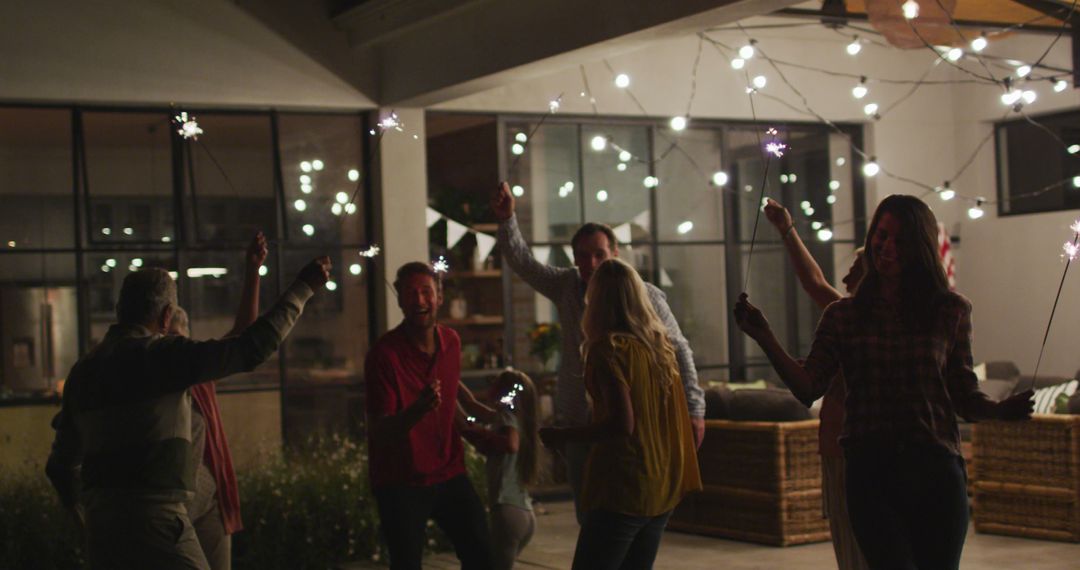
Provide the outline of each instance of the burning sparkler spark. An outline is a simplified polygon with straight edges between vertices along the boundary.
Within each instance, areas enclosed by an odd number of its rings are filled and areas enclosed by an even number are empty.
[[[396,112],[391,111],[390,114],[379,121],[378,126],[384,132],[391,129],[399,131],[403,131],[402,125]]]
[[[449,266],[448,262],[444,256],[438,256],[440,257],[432,262],[432,268],[436,274],[443,273],[447,273],[449,270]]]
[[[372,245],[367,249],[359,252],[360,257],[372,258],[376,257],[380,254],[381,250],[378,245]]]
[[[177,133],[185,139],[197,139],[197,136],[204,132],[199,126],[194,116],[189,116],[186,112],[182,112],[174,117],[174,122],[179,125]]]

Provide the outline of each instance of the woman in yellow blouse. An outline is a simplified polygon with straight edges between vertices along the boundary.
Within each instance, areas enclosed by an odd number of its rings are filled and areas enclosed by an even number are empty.
[[[690,421],[675,354],[664,327],[648,299],[644,283],[633,268],[619,259],[610,259],[601,264],[589,280],[583,323],[584,383],[593,403],[593,423],[583,427],[545,428],[539,433],[545,444],[555,448],[569,441],[594,443],[586,466],[581,501],[584,516],[572,568],[595,570],[627,568],[651,569],[668,517],[686,492],[702,488]]]

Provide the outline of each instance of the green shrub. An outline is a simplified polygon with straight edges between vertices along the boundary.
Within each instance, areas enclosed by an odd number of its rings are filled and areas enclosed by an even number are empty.
[[[77,528],[70,514],[63,509],[42,468],[36,466],[0,474],[0,568],[27,570],[64,570],[81,568],[84,562],[84,553]]]

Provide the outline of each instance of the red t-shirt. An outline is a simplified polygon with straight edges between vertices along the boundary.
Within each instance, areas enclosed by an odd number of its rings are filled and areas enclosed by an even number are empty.
[[[422,389],[437,378],[441,383],[441,406],[426,415],[409,431],[408,436],[381,446],[369,438],[370,475],[373,487],[392,485],[427,486],[448,480],[465,472],[462,438],[454,422],[460,378],[461,343],[458,333],[438,324],[435,331],[439,348],[434,356],[426,355],[411,343],[400,326],[382,336],[368,354],[365,367],[366,409],[370,424],[371,418],[399,413],[415,401]]]

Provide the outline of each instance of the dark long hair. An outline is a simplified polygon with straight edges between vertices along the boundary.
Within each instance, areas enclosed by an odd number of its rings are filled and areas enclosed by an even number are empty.
[[[948,281],[941,261],[937,240],[938,230],[936,218],[926,203],[914,196],[894,194],[885,198],[876,209],[867,234],[864,248],[865,274],[854,296],[856,306],[863,315],[868,314],[872,298],[879,292],[881,277],[876,268],[875,255],[872,242],[882,216],[888,212],[899,224],[898,254],[902,269],[900,289],[902,315],[910,319],[909,323],[920,329],[932,327],[936,309],[945,292],[949,290]]]

